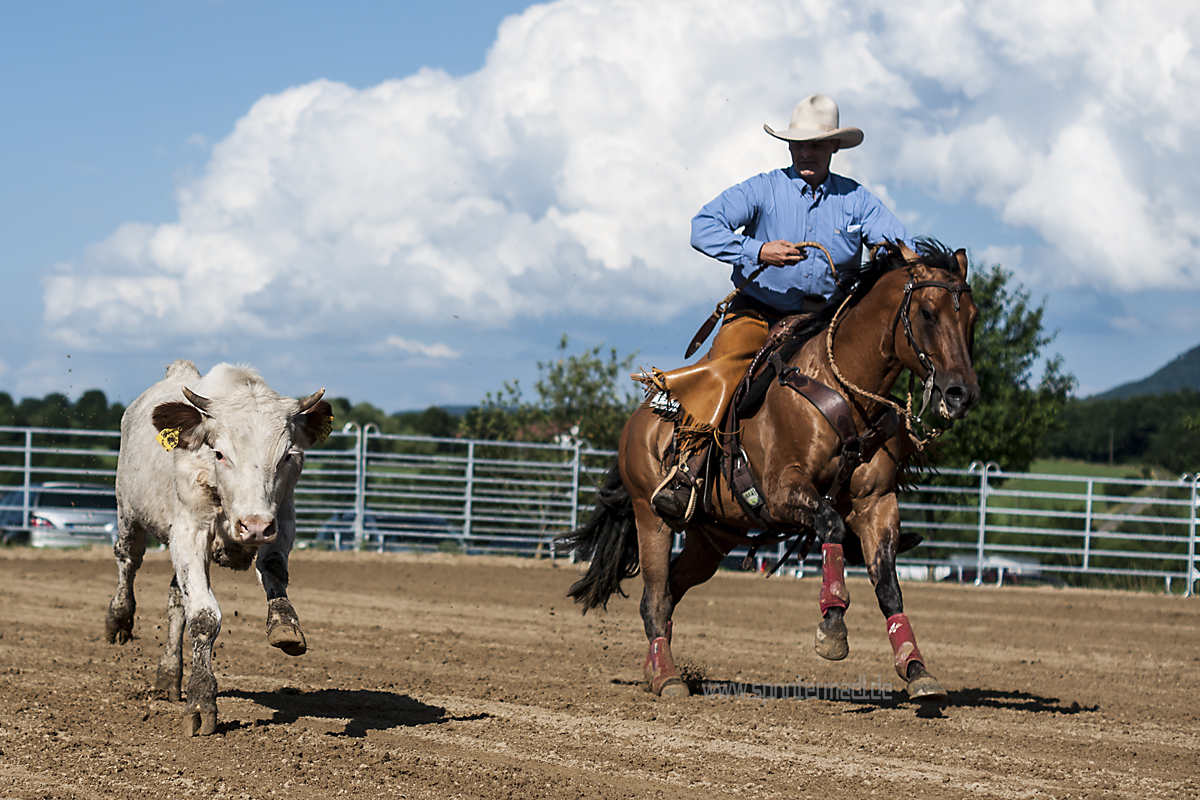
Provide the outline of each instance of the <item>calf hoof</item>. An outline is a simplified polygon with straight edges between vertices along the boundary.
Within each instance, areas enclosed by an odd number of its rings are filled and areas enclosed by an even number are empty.
[[[818,655],[827,660],[843,660],[849,655],[848,633],[843,619],[838,616],[824,619],[817,627],[814,640],[814,648]]]
[[[124,645],[132,639],[132,619],[125,619],[115,616],[110,613],[105,622],[105,629],[107,641],[111,644],[117,644]]]
[[[271,646],[279,648],[285,653],[291,656],[299,656],[304,654],[307,650],[305,637],[298,627],[285,623],[280,623],[268,632],[268,641]]]
[[[185,710],[182,721],[184,736],[189,738],[197,735],[205,736],[214,734],[216,730],[217,712],[215,708],[207,709],[189,708]]]
[[[269,645],[282,649],[287,655],[296,656],[304,654],[307,650],[305,638],[300,628],[299,619],[286,596],[270,600],[268,604],[267,631]]]
[[[908,669],[909,679],[907,690],[910,699],[922,703],[941,703],[947,699],[947,693],[930,673],[918,662],[911,662]]]
[[[160,667],[157,673],[155,684],[152,690],[152,696],[157,699],[163,699],[174,702],[182,701],[182,693],[181,689],[182,677],[181,673],[165,670]]]

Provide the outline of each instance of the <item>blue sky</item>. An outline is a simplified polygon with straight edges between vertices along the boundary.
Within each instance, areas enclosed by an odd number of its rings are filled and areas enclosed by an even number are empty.
[[[701,204],[735,181],[786,163],[786,151],[760,129],[786,123],[792,103],[817,90],[839,99],[843,122],[866,130],[864,145],[836,156],[833,169],[860,180],[885,198],[912,230],[969,250],[976,263],[1002,262],[1045,305],[1055,344],[1086,395],[1143,376],[1200,342],[1200,184],[1191,144],[1200,130],[1200,15],[1186,3],[918,2],[903,12],[882,0],[841,3],[579,0],[546,4],[214,1],[50,2],[6,5],[0,18],[0,148],[0,267],[8,290],[0,364],[0,389],[18,397],[98,388],[128,403],[176,357],[191,357],[203,370],[222,360],[254,364],[282,392],[300,396],[323,384],[330,393],[396,410],[472,402],[514,377],[529,387],[565,331],[577,349],[604,341],[648,366],[675,367],[691,334],[727,289],[728,271],[687,247],[689,218]]]

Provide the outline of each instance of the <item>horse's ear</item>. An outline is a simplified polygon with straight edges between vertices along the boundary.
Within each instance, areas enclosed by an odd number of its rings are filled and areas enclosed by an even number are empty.
[[[905,260],[909,262],[914,262],[919,260],[919,256],[912,250],[908,246],[902,239],[896,241]]]
[[[954,256],[957,261],[963,278],[966,279],[968,272],[968,261],[965,249],[960,249],[954,252]]]

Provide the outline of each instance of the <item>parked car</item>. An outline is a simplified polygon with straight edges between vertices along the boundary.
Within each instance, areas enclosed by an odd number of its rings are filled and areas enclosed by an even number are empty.
[[[1060,588],[1066,585],[1060,577],[1043,572],[1038,561],[1031,558],[1012,556],[986,556],[984,560],[981,583],[998,585],[1023,585],[1030,586],[1047,585]],[[947,582],[974,583],[978,574],[978,556],[971,554],[958,554],[950,557],[948,565],[934,568],[934,577]]]
[[[363,548],[370,550],[379,550],[382,536],[383,549],[389,551],[423,549],[437,549],[444,542],[461,543],[462,531],[445,518],[437,515],[405,513],[381,512],[366,510],[363,516]],[[314,538],[312,546],[316,548],[350,550],[355,548],[354,535],[355,512],[351,511],[341,511],[330,516]]]
[[[28,518],[24,518],[25,492],[23,488],[8,491],[0,500],[0,528],[4,544],[27,542],[35,547],[70,547],[88,544],[111,544],[117,528],[116,502],[112,487],[96,484],[61,482],[32,484],[29,491]]]

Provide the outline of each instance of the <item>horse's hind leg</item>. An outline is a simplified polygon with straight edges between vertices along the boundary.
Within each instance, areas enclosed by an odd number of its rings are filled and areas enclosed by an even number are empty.
[[[686,697],[689,693],[674,664],[670,649],[671,617],[675,603],[668,589],[670,570],[670,553],[674,534],[652,510],[648,502],[640,498],[634,501],[634,507],[644,588],[640,608],[650,649],[642,668],[653,692],[666,698]]]
[[[842,519],[828,502],[823,498],[819,501],[814,520],[817,536],[822,542],[822,584],[819,602],[823,618],[815,633],[814,647],[819,656],[829,660],[843,660],[849,653],[848,634],[844,619],[844,613],[849,604],[849,594],[845,583],[843,545],[846,532]]]

